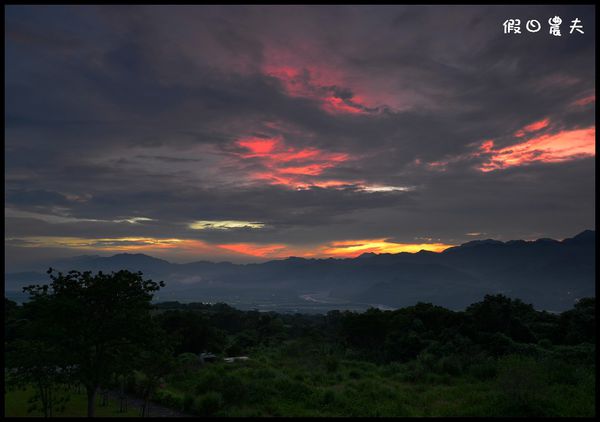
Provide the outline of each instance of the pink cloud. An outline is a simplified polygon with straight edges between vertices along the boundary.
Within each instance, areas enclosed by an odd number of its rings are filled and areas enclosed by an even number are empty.
[[[546,133],[506,147],[496,147],[494,140],[488,139],[479,144],[476,151],[448,157],[438,161],[424,163],[428,169],[438,171],[446,171],[448,165],[471,160],[483,158],[485,161],[476,168],[483,172],[488,172],[537,162],[550,163],[555,163],[595,156],[595,126],[582,129],[565,130],[555,133]],[[525,133],[532,133],[548,127],[550,123],[549,119],[544,119],[526,126],[522,129],[523,135],[518,132],[513,135],[518,138],[522,138]]]
[[[336,166],[350,159],[350,154],[335,152],[328,152],[314,147],[298,148],[286,145],[282,137],[265,138],[253,137],[239,139],[236,144],[244,150],[238,155],[243,159],[257,159],[264,169],[250,173],[250,177],[256,180],[265,180],[272,184],[281,184],[296,188],[314,185],[319,182],[324,183],[328,181],[318,181],[313,178],[321,175],[325,170]]]
[[[547,127],[551,121],[547,118],[544,119],[540,120],[523,127],[523,128],[515,132],[514,136],[518,137],[522,137],[526,135],[528,133],[535,132]]]
[[[595,94],[588,96],[577,100],[572,103],[572,105],[582,107],[595,102]]]
[[[269,63],[263,67],[264,74],[278,79],[284,88],[287,95],[294,97],[309,98],[319,103],[322,109],[332,114],[368,114],[376,111],[376,107],[369,105],[364,97],[346,93],[343,97],[339,93],[340,87],[344,86],[344,77],[340,71],[326,67],[328,66],[304,65],[295,67],[290,65],[280,65]]]
[[[489,154],[489,160],[480,166],[479,170],[486,172],[537,162],[554,163],[595,156],[595,126],[583,129],[567,130],[552,134],[545,134],[521,143],[497,149],[493,149],[493,142],[487,141],[481,145],[480,152],[474,155]]]

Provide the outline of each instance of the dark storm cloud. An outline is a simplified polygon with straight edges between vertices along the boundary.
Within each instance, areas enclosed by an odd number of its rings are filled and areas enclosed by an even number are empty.
[[[530,236],[564,237],[594,226],[594,158],[545,163],[535,162],[485,173],[478,169],[487,157],[475,154],[479,145],[490,138],[497,149],[521,142],[513,133],[532,123],[546,118],[550,123],[540,134],[594,127],[595,101],[581,106],[573,103],[595,95],[594,8],[590,6],[276,6],[125,6],[31,7],[11,6],[6,9],[6,145],[6,179],[7,237],[58,236],[108,238],[140,236],[205,240],[209,242],[248,242],[310,244],[335,240],[389,237],[404,243],[426,236],[451,244],[468,240],[466,232],[487,232],[503,238]],[[325,186],[299,189],[254,178],[277,165],[260,158],[243,158],[245,150],[235,142],[250,137],[281,140],[287,153],[347,154],[347,158],[319,170],[310,179]],[[195,220],[235,220],[264,222],[264,229],[193,230],[188,225]],[[537,34],[503,35],[502,22],[508,18],[539,19],[544,30]],[[562,38],[546,35],[548,17],[563,16]],[[586,34],[567,34],[570,20],[581,18]],[[397,186],[405,191],[367,192],[362,186]],[[330,112],[323,104],[332,96],[347,112]],[[281,76],[283,66],[299,70],[292,80]],[[431,170],[430,163],[448,163],[442,171]],[[118,222],[136,217],[153,219],[136,223]],[[344,187],[326,187],[331,180],[348,184]]]

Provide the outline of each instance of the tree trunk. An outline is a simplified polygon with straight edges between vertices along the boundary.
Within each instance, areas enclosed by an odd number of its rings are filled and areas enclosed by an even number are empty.
[[[120,404],[120,412],[122,413],[127,412],[127,400],[125,392],[125,383],[123,378],[121,378],[120,381],[120,390],[119,394]]]
[[[120,405],[120,412],[122,413],[127,412],[127,399],[125,389],[125,384],[124,379],[120,379],[120,389],[119,393]]]
[[[47,401],[48,399],[48,413],[49,417],[51,417],[53,416],[52,412],[53,406],[52,399],[52,387],[49,387],[48,392]]]
[[[95,415],[95,401],[97,389],[97,387],[86,387],[87,395],[87,399],[88,403],[87,408],[87,416],[90,417],[94,417]]]
[[[124,396],[120,396],[120,408],[119,412],[122,413],[128,412],[127,411],[127,398]]]
[[[48,405],[47,386],[45,386],[41,382],[38,384],[39,392],[39,397],[42,405],[42,409],[44,413],[44,417],[47,418],[49,417]]]
[[[143,400],[143,404],[141,410],[141,417],[149,417],[149,410],[150,412],[149,405],[149,398],[148,396],[144,396]]]
[[[44,417],[46,418],[50,417],[49,412],[49,400],[47,394],[47,390],[46,388],[42,388],[43,394],[42,392],[42,397],[41,399],[44,413]]]

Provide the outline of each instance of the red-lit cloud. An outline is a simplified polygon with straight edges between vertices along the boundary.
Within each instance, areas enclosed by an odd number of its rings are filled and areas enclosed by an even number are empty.
[[[535,162],[553,163],[595,156],[595,127],[585,128],[586,129],[566,130],[552,134],[545,134],[514,145],[497,149],[493,148],[493,142],[487,141],[481,145],[479,154],[489,154],[488,160],[480,166],[479,170],[486,172],[516,166],[524,165]]]
[[[264,138],[256,137],[241,138],[235,143],[244,150],[238,155],[243,159],[257,159],[265,169],[250,173],[250,177],[256,180],[264,180],[272,184],[281,184],[296,188],[319,183],[327,183],[333,181],[320,181],[313,178],[321,175],[324,171],[350,159],[349,154],[328,152],[313,147],[303,148],[297,148],[286,145],[282,137]]]
[[[351,114],[367,114],[378,111],[376,107],[368,105],[365,99],[346,90],[341,94],[340,84],[342,83],[343,77],[339,72],[322,66],[311,66],[293,67],[288,65],[282,66],[268,64],[264,66],[263,72],[267,75],[278,79],[284,88],[287,95],[294,97],[308,98],[319,102],[322,109],[332,114],[342,113]]]
[[[572,103],[572,105],[582,107],[595,102],[595,94],[594,94],[587,96],[577,100]]]
[[[514,135],[517,137],[522,137],[526,135],[527,133],[534,132],[538,131],[548,126],[550,122],[551,121],[548,118],[541,120],[530,124],[517,131]]]
[[[595,156],[595,126],[582,129],[564,130],[554,133],[534,133],[550,127],[550,120],[546,118],[527,125],[513,134],[517,138],[529,138],[513,145],[497,148],[493,139],[489,139],[482,142],[475,152],[461,154],[425,164],[430,170],[445,171],[448,165],[475,159],[484,159],[483,163],[476,168],[483,172],[493,171],[515,166],[521,166],[536,162],[555,163]]]
[[[247,154],[246,157],[253,156],[263,156],[272,152],[273,150],[280,141],[280,139],[274,138],[270,139],[258,138],[254,137],[252,138],[247,138],[237,141],[238,145],[250,150],[252,155]]]

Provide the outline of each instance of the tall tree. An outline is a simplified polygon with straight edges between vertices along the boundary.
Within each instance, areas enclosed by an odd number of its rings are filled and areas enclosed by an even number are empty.
[[[7,380],[6,384],[10,388],[18,388],[33,387],[33,395],[29,400],[28,411],[39,410],[43,413],[44,417],[52,417],[54,412],[64,410],[64,406],[69,398],[69,392],[67,386],[69,380],[68,373],[69,368],[59,348],[41,338],[30,337],[32,338],[15,340],[6,354]]]
[[[94,416],[96,394],[100,386],[108,384],[112,375],[117,371],[121,372],[125,363],[130,361],[132,366],[137,360],[132,358],[143,349],[149,338],[149,330],[152,325],[150,311],[153,293],[164,286],[164,282],[155,282],[143,279],[141,272],[134,273],[124,270],[109,274],[73,271],[66,274],[60,272],[56,275],[50,268],[48,272],[52,281],[49,285],[32,285],[23,289],[31,295],[31,304],[42,309],[43,319],[39,318],[34,322],[43,327],[52,338],[54,346],[59,347],[71,366],[71,374],[73,381],[83,384],[86,389],[88,403],[87,410],[88,416]]]

